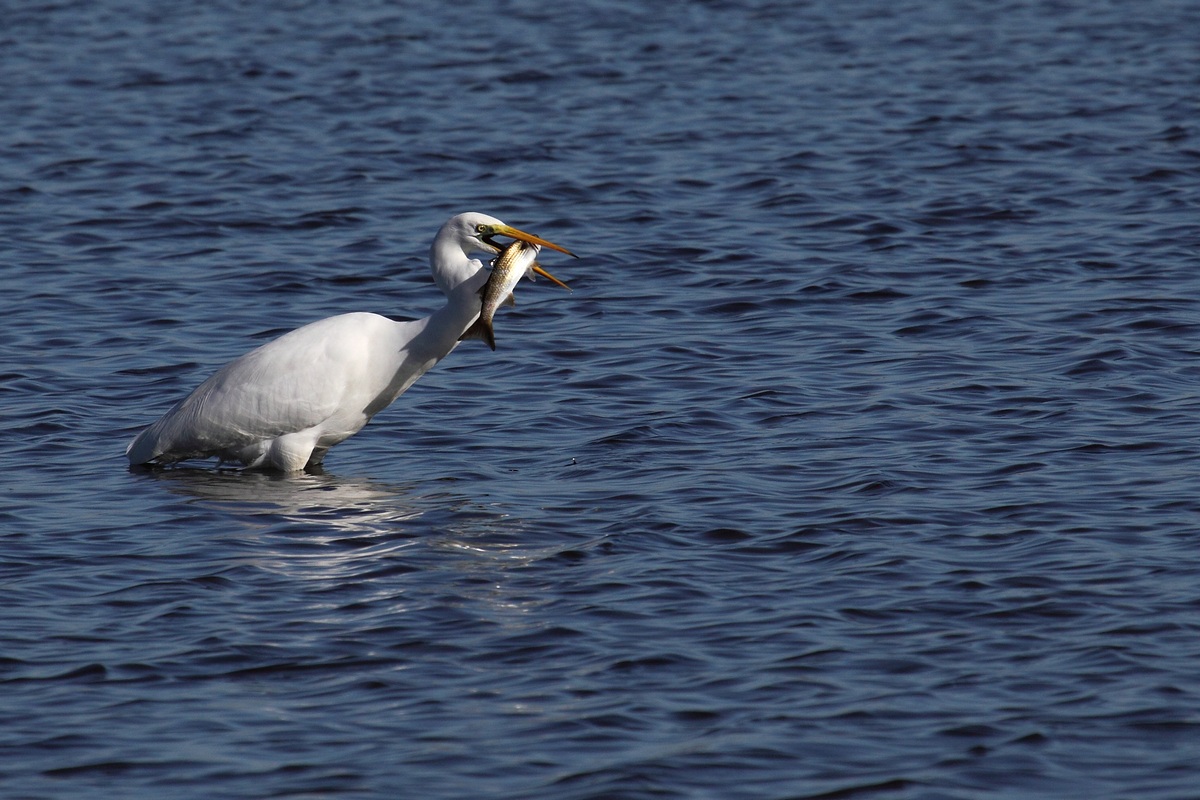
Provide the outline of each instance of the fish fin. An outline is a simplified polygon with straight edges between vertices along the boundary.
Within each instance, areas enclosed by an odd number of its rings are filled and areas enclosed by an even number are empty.
[[[503,302],[505,305],[512,306],[516,306],[514,294],[510,292]]]
[[[495,345],[494,330],[492,325],[485,323],[484,319],[481,317],[473,324],[459,337],[459,341],[464,341],[474,339],[484,340],[493,351],[496,349]]]

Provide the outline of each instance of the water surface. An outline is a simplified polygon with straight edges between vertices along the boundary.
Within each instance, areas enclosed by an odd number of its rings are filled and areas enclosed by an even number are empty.
[[[146,3],[105,0],[7,8],[0,38],[0,271],[0,467],[0,676],[7,717],[0,729],[0,782],[7,797],[858,798],[1192,797],[1200,761],[1200,485],[1195,468],[1200,441],[1200,161],[1195,84],[1200,13],[1189,3],[897,3],[673,2],[316,4]],[[440,223],[462,210],[479,210],[552,238],[585,257],[546,262],[575,292],[527,284],[497,322],[498,351],[468,342],[327,459],[324,474],[284,477],[198,467],[130,473],[122,456],[126,441],[224,362],[285,330],[344,310],[421,317],[441,304],[424,255]]]

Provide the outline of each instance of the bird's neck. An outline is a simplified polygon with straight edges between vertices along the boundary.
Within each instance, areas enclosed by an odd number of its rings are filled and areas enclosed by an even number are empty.
[[[482,302],[480,292],[487,281],[489,273],[478,261],[472,261],[473,269],[448,292],[446,304],[427,319],[419,340],[414,342],[414,355],[421,359],[432,358],[435,362],[456,347],[460,336],[476,319],[480,313]]]
[[[461,243],[444,228],[435,239],[430,249],[430,263],[435,281],[447,299],[446,305],[431,316],[421,336],[420,348],[423,357],[428,355],[435,362],[457,346],[459,336],[474,322],[481,310],[481,300],[479,292],[487,282],[488,274],[481,261],[472,259]]]
[[[461,282],[448,295],[446,304],[440,312],[453,322],[447,322],[449,327],[457,329],[459,335],[474,323],[481,311],[482,299],[481,292],[488,280],[490,273],[480,265],[472,274]]]
[[[477,318],[481,309],[480,289],[487,281],[487,271],[477,267],[475,274],[462,281],[448,294],[447,303],[432,315],[421,320],[406,322],[395,322],[396,352],[402,356],[390,384],[364,412],[368,418],[392,402],[422,375],[458,346],[460,336]]]
[[[469,254],[458,244],[447,237],[438,236],[431,247],[430,260],[435,281],[441,291],[449,297],[465,282],[469,281],[480,272],[481,262],[471,259]]]

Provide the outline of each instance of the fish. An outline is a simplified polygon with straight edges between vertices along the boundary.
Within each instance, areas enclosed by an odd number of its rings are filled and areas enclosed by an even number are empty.
[[[493,260],[491,273],[485,285],[480,289],[481,309],[479,318],[459,337],[460,341],[477,338],[483,339],[494,352],[496,348],[493,324],[494,314],[502,304],[515,305],[513,290],[521,278],[527,276],[534,281],[534,273],[544,276],[556,284],[569,289],[567,285],[544,270],[535,260],[541,246],[515,239]]]

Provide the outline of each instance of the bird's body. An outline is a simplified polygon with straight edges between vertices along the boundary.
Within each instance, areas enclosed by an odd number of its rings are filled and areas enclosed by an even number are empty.
[[[371,313],[351,313],[320,320],[291,332],[248,353],[222,368],[138,437],[126,453],[132,463],[167,462],[216,456],[223,461],[294,471],[320,461],[326,450],[360,430],[378,410],[386,406],[439,360],[430,348],[422,347],[421,333],[430,334],[428,319],[403,324]]]
[[[390,404],[459,343],[459,337],[480,315],[479,291],[488,278],[481,261],[469,258],[472,252],[497,252],[500,248],[490,242],[491,235],[518,236],[561,249],[479,213],[457,215],[442,227],[430,251],[435,280],[447,295],[447,304],[428,318],[401,323],[373,313],[349,313],[327,318],[301,327],[246,354],[221,369],[135,438],[126,451],[131,464],[167,463],[196,458],[218,457],[223,461],[290,472],[321,462],[327,450],[360,430],[376,413]]]

